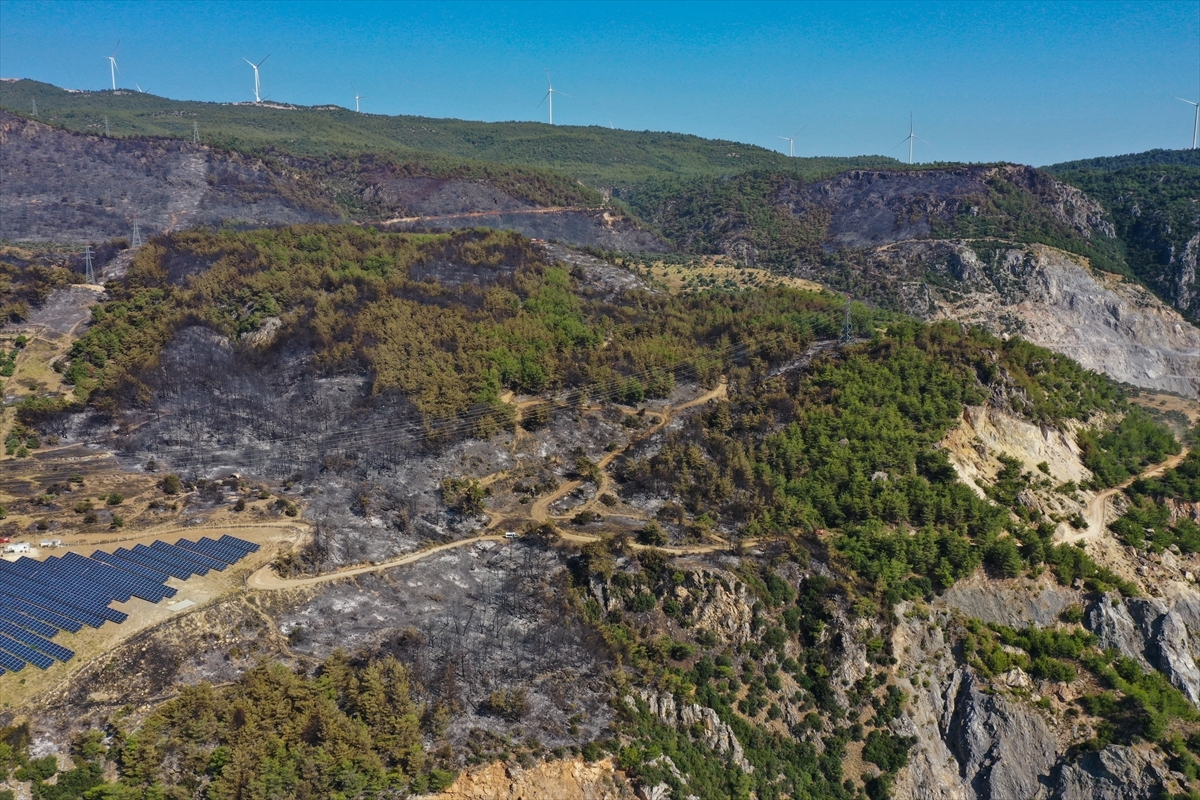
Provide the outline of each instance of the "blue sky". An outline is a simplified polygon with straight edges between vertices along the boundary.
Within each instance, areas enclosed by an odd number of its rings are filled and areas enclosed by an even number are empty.
[[[555,103],[555,123],[686,132],[786,149],[782,136],[808,125],[797,141],[798,155],[889,154],[904,158],[909,111],[916,119],[916,160],[1012,161],[1033,163],[1190,145],[1193,113],[1176,95],[1200,101],[1200,0],[1166,2],[936,3],[668,3],[86,2],[0,2],[0,77],[31,77],[69,88],[108,88],[108,56],[119,38],[120,84],[175,98],[221,101],[252,100],[253,75],[242,59],[270,57],[262,69],[263,93],[275,101],[353,105],[352,82],[363,96],[363,111],[488,120],[545,120],[545,69],[563,93]]]

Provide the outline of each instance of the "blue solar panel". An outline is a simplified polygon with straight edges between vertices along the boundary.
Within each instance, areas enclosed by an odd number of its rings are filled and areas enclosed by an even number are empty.
[[[121,624],[128,616],[110,606],[137,598],[154,603],[176,595],[177,590],[165,583],[172,577],[182,580],[214,570],[222,570],[260,548],[256,545],[227,535],[217,541],[204,537],[197,542],[181,540],[174,544],[156,541],[149,546],[138,544],[131,549],[119,548],[113,553],[96,552],[87,557],[72,552],[39,560],[24,557],[12,562],[0,561],[0,675],[21,670],[29,663],[46,670],[57,660],[66,661],[74,657],[74,651],[50,641],[62,630],[77,632],[85,625],[99,628],[106,620]]]
[[[65,662],[74,656],[74,652],[14,625],[0,620],[0,632],[26,645],[43,652],[52,657]]]
[[[0,633],[0,648],[12,655],[36,666],[42,669],[47,669],[53,665],[53,659],[26,646]]]
[[[13,672],[18,672],[25,667],[25,662],[0,650],[0,665]]]
[[[0,599],[0,618],[8,622],[19,625],[35,633],[52,637],[58,633],[58,629],[53,626],[29,616],[3,607],[3,601]]]

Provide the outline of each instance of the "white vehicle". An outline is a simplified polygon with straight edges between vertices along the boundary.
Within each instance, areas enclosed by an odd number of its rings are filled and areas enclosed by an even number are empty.
[[[508,531],[503,535],[507,539],[514,539],[519,538],[519,534],[514,531]]]

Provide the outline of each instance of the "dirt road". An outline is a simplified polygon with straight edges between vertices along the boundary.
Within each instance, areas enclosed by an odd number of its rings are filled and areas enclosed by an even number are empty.
[[[247,578],[248,589],[274,591],[324,583],[358,575],[385,570],[411,563],[448,551],[487,541],[504,542],[506,537],[498,534],[485,533],[478,536],[439,545],[376,564],[349,567],[332,573],[298,578],[283,578],[276,573],[271,564],[266,564]],[[598,464],[602,477],[601,490],[606,484],[607,476],[604,470],[615,458],[624,452],[634,443],[661,430],[676,413],[727,396],[728,390],[727,383],[723,380],[717,387],[694,399],[656,413],[658,421],[639,436],[632,439],[623,447],[606,455]],[[541,523],[550,520],[549,506],[579,486],[582,481],[572,481],[533,504],[528,515],[534,522]],[[731,545],[721,539],[709,544],[679,547],[662,547],[657,549],[672,555],[704,554],[726,549]],[[583,544],[600,540],[599,536],[560,531],[559,535],[563,540]],[[511,523],[511,518],[497,513],[487,530],[495,528],[502,520]],[[480,480],[489,484],[505,475],[501,472]],[[645,545],[631,544],[636,549],[643,549]]]
[[[633,444],[653,435],[664,428],[677,413],[728,395],[728,384],[723,378],[718,386],[698,397],[673,407],[668,406],[658,413],[658,421],[640,435],[633,438],[624,446],[604,456],[597,464],[601,475],[600,483],[594,497],[578,509],[576,513],[590,507],[608,488],[609,479],[605,470],[613,460],[628,450]],[[565,483],[552,493],[535,501],[530,509],[530,517],[538,524],[551,520],[552,515],[548,512],[551,505],[577,489],[584,481],[574,480]]]
[[[1114,487],[1105,490],[1095,495],[1087,505],[1084,512],[1084,517],[1087,522],[1087,529],[1080,531],[1074,531],[1062,537],[1061,541],[1071,543],[1082,541],[1086,542],[1093,541],[1101,537],[1107,529],[1108,513],[1112,498],[1122,492],[1138,479],[1155,477],[1180,464],[1190,451],[1185,447],[1179,454],[1175,455]]]

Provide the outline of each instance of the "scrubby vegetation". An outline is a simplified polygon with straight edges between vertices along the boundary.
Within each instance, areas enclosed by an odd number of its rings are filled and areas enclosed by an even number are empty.
[[[502,388],[528,393],[577,387],[583,394],[623,398],[662,397],[673,388],[677,375],[708,383],[738,364],[775,362],[798,354],[817,337],[835,335],[839,299],[784,289],[678,298],[645,294],[620,307],[581,298],[577,278],[561,266],[549,264],[528,241],[514,234],[484,231],[431,235],[386,234],[354,227],[309,226],[242,233],[191,231],[157,241],[141,249],[124,281],[109,286],[113,301],[95,308],[92,327],[74,346],[64,376],[79,397],[110,405],[139,402],[139,374],[153,364],[176,331],[186,325],[202,324],[234,340],[255,333],[267,318],[279,318],[287,336],[311,342],[315,369],[364,368],[371,373],[375,394],[397,392],[408,397],[429,424],[450,422],[470,410],[480,427],[512,424],[511,408],[497,400]],[[440,273],[449,273],[454,283],[439,281]]]
[[[1148,286],[1164,299],[1177,305],[1194,318],[1197,310],[1190,302],[1191,287],[1180,280],[1181,262],[1189,241],[1199,230],[1193,200],[1200,195],[1200,160],[1193,151],[1157,151],[1164,158],[1154,158],[1155,150],[1135,158],[1140,163],[1112,160],[1123,165],[1114,169],[1082,162],[1059,166],[1067,168],[1056,172],[1057,177],[1082,189],[1108,209],[1122,245],[1122,260],[1127,266],[1126,272]]]
[[[1096,736],[1084,744],[1085,749],[1100,749],[1113,742],[1128,744],[1139,739],[1163,743],[1169,729],[1175,736],[1200,734],[1200,715],[1179,690],[1157,671],[1145,671],[1134,659],[1099,649],[1095,636],[1073,625],[1057,629],[1027,628],[1019,631],[997,624],[985,625],[976,620],[969,620],[962,638],[964,655],[975,669],[986,678],[1021,668],[1035,678],[1061,682],[1075,682],[1084,674],[1102,690],[1086,694],[1077,703],[1082,709],[1099,719]]]
[[[313,678],[297,675],[280,665],[263,664],[248,671],[233,685],[220,689],[204,684],[182,688],[179,697],[162,705],[136,730],[86,731],[75,740],[76,768],[60,774],[55,758],[28,760],[29,728],[1,731],[0,766],[16,767],[17,780],[34,780],[33,796],[42,800],[71,800],[85,796],[91,800],[141,800],[178,798],[301,797],[347,798],[417,793],[444,788],[454,776],[427,757],[422,745],[422,707],[414,702],[408,670],[390,658],[359,666],[336,652]],[[105,784],[102,775],[104,758],[118,765],[119,782]]]
[[[1106,431],[1091,429],[1081,431],[1077,437],[1083,463],[1093,474],[1092,483],[1098,488],[1110,487],[1139,474],[1149,465],[1161,462],[1166,456],[1179,453],[1182,447],[1170,431],[1139,408],[1133,406],[1116,426]]]

